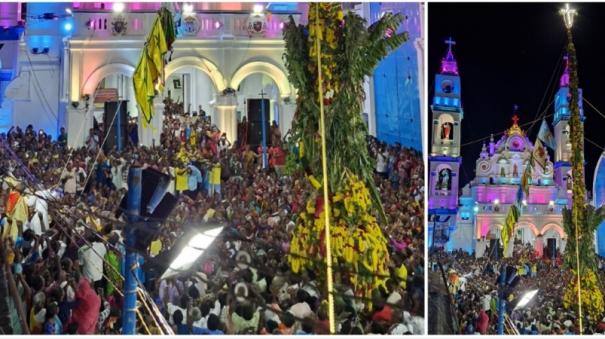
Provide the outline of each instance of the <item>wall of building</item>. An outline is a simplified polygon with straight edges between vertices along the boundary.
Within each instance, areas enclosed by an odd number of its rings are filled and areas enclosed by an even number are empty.
[[[384,94],[375,97],[376,135],[378,139],[391,143],[399,142],[403,145],[419,150],[423,150],[422,135],[422,129],[424,125],[421,119],[422,108],[421,97],[423,84],[419,81],[423,76],[422,65],[418,63],[421,59],[415,41],[422,38],[422,6],[418,3],[378,3],[370,3],[370,22],[376,22],[384,12],[389,11],[402,14],[407,17],[398,33],[406,31],[409,33],[409,41],[385,58],[377,67],[374,74],[374,92]]]
[[[63,39],[71,33],[65,29],[64,24],[72,19],[59,17],[55,20],[49,20],[40,18],[46,13],[55,13],[62,16],[70,3],[27,3],[26,35],[19,46],[15,77],[7,87],[5,93],[5,100],[10,101],[10,109],[12,117],[12,124],[24,127],[31,124],[37,129],[45,129],[54,139],[58,134],[60,127],[65,125],[65,107],[67,102],[62,99],[61,89],[63,80],[62,65],[64,52],[63,47]],[[41,52],[47,47],[48,53]],[[33,49],[38,49],[38,55]],[[1,113],[6,116],[7,112]]]

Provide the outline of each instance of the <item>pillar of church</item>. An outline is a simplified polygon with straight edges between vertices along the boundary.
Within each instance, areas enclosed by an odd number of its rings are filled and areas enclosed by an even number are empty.
[[[162,130],[163,119],[164,105],[162,98],[160,96],[156,96],[153,102],[154,114],[151,120],[151,123],[144,127],[142,123],[142,116],[143,115],[139,114],[138,130],[139,128],[139,141],[140,145],[149,146],[160,145],[160,137]]]
[[[68,147],[72,147],[75,148],[83,146],[90,130],[93,126],[92,116],[93,112],[88,110],[84,102],[80,101],[75,108],[72,104],[66,105],[66,131],[68,135]]]
[[[543,237],[541,236],[537,236],[539,237],[536,237],[534,245],[534,250],[536,254],[537,257],[540,258],[543,256],[544,248]]]
[[[233,94],[226,94],[224,95],[219,95],[217,98],[216,112],[217,116],[217,126],[221,132],[226,133],[227,139],[232,143],[236,140],[237,136],[237,119],[236,115],[237,103],[237,97]]]

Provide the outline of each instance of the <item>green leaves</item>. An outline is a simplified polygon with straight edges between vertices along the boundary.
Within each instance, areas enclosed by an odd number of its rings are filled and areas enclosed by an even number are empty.
[[[330,103],[324,107],[325,115],[326,146],[330,192],[341,191],[345,183],[343,173],[347,170],[361,178],[370,189],[373,204],[384,223],[386,218],[373,177],[375,164],[368,152],[366,139],[368,132],[361,115],[363,102],[366,94],[362,88],[365,77],[372,75],[379,62],[392,51],[407,41],[408,33],[394,34],[404,19],[403,15],[386,13],[379,21],[366,28],[366,20],[350,11],[343,18],[343,23],[336,25],[332,22],[323,22],[328,27],[338,27],[332,31],[337,42],[334,50],[322,47],[322,53],[334,53],[328,59],[334,60],[332,76],[337,80],[338,88]],[[284,29],[284,36],[286,48],[284,58],[290,81],[298,91],[297,110],[294,121],[291,142],[302,142],[304,150],[303,165],[313,174],[321,177],[321,154],[319,128],[319,115],[318,90],[315,86],[318,71],[312,66],[317,62],[309,57],[310,44],[315,42],[308,39],[308,27],[296,24],[292,17]]]

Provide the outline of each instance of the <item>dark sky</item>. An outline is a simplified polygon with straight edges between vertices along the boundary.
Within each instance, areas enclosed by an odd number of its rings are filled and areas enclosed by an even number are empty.
[[[454,47],[454,54],[457,60],[461,79],[464,118],[462,122],[462,144],[484,137],[489,137],[490,133],[501,134],[494,139],[499,139],[503,131],[511,126],[513,105],[519,105],[519,125],[534,120],[553,100],[563,68],[562,56],[565,50],[566,38],[563,22],[557,11],[565,4],[538,3],[430,3],[428,7],[429,45],[429,101],[434,96],[434,74],[439,71],[440,61],[447,51],[444,41],[451,35],[457,43]],[[605,114],[605,49],[603,39],[605,32],[605,3],[586,4],[576,3],[571,5],[579,11],[573,30],[578,59],[580,85],[586,99]],[[585,136],[601,146],[605,145],[605,119],[584,103],[584,109],[587,119],[585,125]],[[462,148],[463,168],[461,175],[461,188],[474,177],[475,160],[479,157],[482,141]],[[587,189],[592,190],[593,175],[601,150],[586,141],[585,148]],[[530,140],[534,141],[540,126],[540,121],[529,132]],[[555,74],[554,84],[548,85],[554,70]],[[554,105],[550,105],[547,114],[554,113]],[[546,98],[540,109],[540,101],[545,94]],[[548,120],[552,130],[552,116]],[[428,121],[432,124],[432,111]],[[429,144],[433,138],[429,134]],[[553,162],[555,156],[550,151]]]

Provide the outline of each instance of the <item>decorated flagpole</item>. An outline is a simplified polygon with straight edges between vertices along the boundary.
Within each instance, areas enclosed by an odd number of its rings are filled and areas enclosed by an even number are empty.
[[[320,39],[315,39],[317,51],[318,85],[318,96],[320,111],[321,156],[322,166],[324,211],[325,233],[326,259],[327,289],[328,295],[328,312],[330,333],[334,335],[336,331],[335,324],[333,285],[332,259],[331,248],[330,212],[330,206],[328,190],[328,182],[327,159],[325,131],[325,124],[323,83],[321,57],[321,50]],[[315,6],[316,16],[319,19],[319,6]],[[317,32],[319,32],[319,20],[316,20],[315,23]]]
[[[563,18],[567,33],[567,50],[569,57],[570,80],[569,87],[570,96],[569,103],[571,113],[570,122],[570,132],[572,151],[571,161],[573,186],[572,184],[572,217],[575,234],[575,245],[576,267],[578,315],[579,327],[579,334],[583,335],[582,293],[581,283],[580,240],[579,225],[583,225],[585,221],[585,195],[583,147],[583,141],[584,133],[581,121],[578,103],[579,96],[578,87],[578,78],[576,53],[571,30],[573,26],[574,19],[577,14],[576,10],[570,8],[568,3],[560,12]]]

